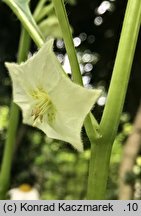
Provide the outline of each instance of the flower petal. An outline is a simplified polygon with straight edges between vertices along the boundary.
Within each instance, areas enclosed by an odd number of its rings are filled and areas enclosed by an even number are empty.
[[[83,144],[81,138],[81,129],[84,121],[87,115],[102,92],[99,90],[86,89],[78,85],[73,83],[66,75],[63,69],[54,53],[52,49],[53,44],[53,40],[48,40],[44,45],[39,51],[24,63],[20,64],[20,65],[12,63],[5,63],[10,75],[13,82],[13,93],[14,101],[20,106],[23,111],[23,121],[28,124],[33,125],[45,132],[48,137],[57,139],[65,141],[70,143],[75,148],[79,151],[83,151]]]

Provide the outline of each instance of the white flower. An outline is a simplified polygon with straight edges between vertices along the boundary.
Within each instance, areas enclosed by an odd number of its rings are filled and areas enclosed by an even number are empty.
[[[9,191],[10,199],[11,200],[39,200],[39,193],[36,188],[33,188],[26,184],[21,185],[19,188],[14,188]]]
[[[5,63],[10,75],[13,82],[13,92],[14,102],[20,106],[23,112],[23,122],[30,125],[34,126],[40,129],[45,132],[48,137],[65,141],[72,144],[77,150],[82,151],[83,147],[80,134],[83,123],[87,115],[100,95],[101,94],[101,90],[86,89],[78,85],[73,83],[66,75],[64,71],[57,58],[52,50],[53,40],[50,40],[43,45],[43,46],[36,54],[25,62],[19,65],[14,63]]]
[[[137,165],[141,167],[141,156],[138,156],[136,160]]]

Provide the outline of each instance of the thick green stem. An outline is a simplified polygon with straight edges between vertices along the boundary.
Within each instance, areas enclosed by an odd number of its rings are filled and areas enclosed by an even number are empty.
[[[102,132],[102,137],[96,140],[95,144],[92,148],[90,164],[88,184],[88,194],[87,199],[105,199],[106,189],[108,174],[109,164],[112,146],[113,142],[115,138],[124,102],[130,74],[133,59],[140,26],[141,10],[141,0],[128,0],[127,8],[126,10],[125,17],[122,30],[118,49],[115,63],[112,77],[107,100],[106,104],[100,125],[100,128]]]
[[[13,151],[15,146],[16,134],[19,117],[19,110],[17,106],[13,103],[12,102],[10,112],[9,125],[7,133],[6,144],[5,142],[4,152],[1,169],[0,178],[0,200],[5,199],[6,194],[9,187],[10,178],[10,174],[11,170],[12,162]]]
[[[77,58],[77,57],[73,41],[72,36],[70,29],[69,23],[65,8],[64,4],[64,0],[53,0],[53,2],[56,14],[58,18],[60,26],[64,40],[66,48],[70,63],[72,73],[74,82],[78,84],[83,85],[82,78],[79,65]]]
[[[15,146],[16,139],[16,135],[19,118],[19,110],[17,106],[17,105],[12,102],[10,112],[9,124],[8,128],[6,141],[4,149],[4,151],[1,168],[0,177],[0,199],[5,199],[6,193],[9,187],[10,180],[10,176],[12,164],[13,153]],[[18,56],[18,62],[24,61],[26,59],[30,44],[30,38],[26,31],[23,28],[21,35],[19,47]]]
[[[53,2],[55,10],[57,16],[64,40],[67,52],[69,59],[70,64],[73,78],[73,81],[78,84],[83,86],[83,83],[80,69],[77,57],[76,51],[74,45],[72,36],[70,28],[69,22],[64,4],[64,0],[53,0]],[[96,136],[99,136],[99,126],[95,118],[90,114],[89,114],[86,119],[84,124],[86,132],[88,136],[90,141],[94,139],[95,139]],[[93,119],[93,124],[92,122]]]

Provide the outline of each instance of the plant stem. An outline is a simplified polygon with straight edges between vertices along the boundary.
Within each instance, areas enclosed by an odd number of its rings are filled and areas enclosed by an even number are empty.
[[[40,0],[37,5],[34,12],[34,19],[37,20],[38,20],[38,16],[39,17],[41,12],[43,8],[45,3],[46,3],[46,0]]]
[[[53,2],[55,10],[57,16],[64,40],[67,52],[68,55],[71,68],[73,80],[74,82],[82,86],[83,86],[83,83],[80,69],[77,57],[76,51],[74,45],[72,36],[70,28],[69,22],[66,11],[64,3],[64,0],[54,0],[51,2]],[[88,114],[86,118],[84,123],[85,129],[90,141],[95,139],[98,135],[99,137],[99,126],[96,120],[93,115],[89,114]],[[93,124],[92,122],[93,119]]]
[[[51,3],[48,5],[43,7],[42,10],[40,7],[40,11],[37,11],[37,13],[35,8],[35,13],[34,11],[33,16],[36,22],[39,23],[43,18],[51,13],[53,13],[54,8],[52,3]]]
[[[10,180],[10,176],[12,164],[13,152],[15,147],[16,137],[17,128],[19,120],[19,109],[16,104],[15,105],[12,101],[11,106],[10,113],[9,124],[8,128],[6,141],[5,145],[4,150],[0,175],[0,199],[5,199],[6,194],[9,187]],[[30,38],[26,31],[23,29],[22,29],[19,46],[18,55],[18,62],[24,61],[26,59],[30,44]]]
[[[27,57],[27,55],[29,51],[31,40],[31,39],[28,33],[25,29],[25,28],[22,27],[21,32],[21,34],[19,44],[19,48],[18,52],[17,61],[19,63],[23,62]]]
[[[141,0],[128,0],[123,26],[122,30],[115,63],[112,77],[110,85],[106,104],[100,125],[100,128],[102,132],[102,138],[98,139],[97,140],[92,148],[90,164],[88,184],[88,194],[87,199],[105,199],[106,189],[108,174],[109,164],[112,146],[114,140],[116,135],[117,129],[119,124],[120,116],[122,111],[126,93],[133,59],[139,31],[140,26],[141,10]]]
[[[65,8],[64,4],[64,0],[53,0],[53,2],[56,14],[58,18],[60,26],[64,40],[66,48],[70,63],[72,73],[74,82],[78,84],[83,85],[82,78],[79,65],[77,58],[77,57],[73,41],[72,36],[70,29],[69,23]]]
[[[17,16],[31,37],[35,42],[38,47],[41,47],[43,45],[44,41],[43,35],[42,35],[33,18],[28,7],[26,7],[26,8],[25,11],[16,4],[14,0],[3,0],[13,11]],[[26,4],[24,1],[23,4],[25,3],[25,6],[27,6]]]

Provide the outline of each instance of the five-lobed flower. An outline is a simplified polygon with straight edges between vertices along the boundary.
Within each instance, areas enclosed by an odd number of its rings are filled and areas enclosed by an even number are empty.
[[[9,71],[9,73],[13,83],[13,94],[14,102],[22,109],[23,113],[23,122],[30,125],[34,126],[42,130],[48,137],[65,141],[71,144],[79,151],[83,151],[83,146],[81,138],[81,129],[84,121],[87,115],[90,111],[100,95],[102,91],[98,90],[86,89],[74,83],[68,78],[64,72],[62,67],[59,62],[52,49],[53,45],[53,40],[51,39],[44,44],[40,50],[29,59],[25,62],[20,64],[12,63],[7,63],[5,64]]]

